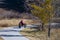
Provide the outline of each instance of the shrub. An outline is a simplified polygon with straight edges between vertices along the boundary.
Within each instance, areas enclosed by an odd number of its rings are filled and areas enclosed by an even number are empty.
[[[0,24],[1,27],[8,27],[8,24]]]

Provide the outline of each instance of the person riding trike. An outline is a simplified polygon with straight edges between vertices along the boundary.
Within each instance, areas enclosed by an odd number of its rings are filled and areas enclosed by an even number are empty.
[[[26,23],[22,22],[24,21],[22,19],[19,23],[19,28],[23,27],[21,26],[26,27]]]

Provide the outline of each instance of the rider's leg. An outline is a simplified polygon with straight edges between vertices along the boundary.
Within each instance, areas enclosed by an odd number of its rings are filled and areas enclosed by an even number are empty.
[[[21,24],[19,24],[19,28],[21,28]]]

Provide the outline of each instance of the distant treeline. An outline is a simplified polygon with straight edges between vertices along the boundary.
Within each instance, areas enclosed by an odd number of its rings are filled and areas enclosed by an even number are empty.
[[[11,9],[22,12],[26,10],[25,9],[24,4],[25,0],[7,0],[3,1],[5,4],[0,4],[1,9],[2,8],[5,8],[9,10]]]

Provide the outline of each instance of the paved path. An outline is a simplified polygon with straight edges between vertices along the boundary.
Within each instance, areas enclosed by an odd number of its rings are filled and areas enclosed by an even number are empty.
[[[22,28],[18,28],[17,26],[13,27],[10,27],[2,29],[0,29],[0,36],[5,40],[30,40],[19,33],[23,28],[24,30],[23,26]],[[36,25],[27,25],[27,28],[36,27],[38,26]],[[54,25],[54,24],[55,23],[51,24]]]
[[[19,33],[20,31],[21,30],[25,28],[18,28],[17,26],[15,27],[10,27],[2,29],[0,29],[0,36],[5,40],[30,40]]]

